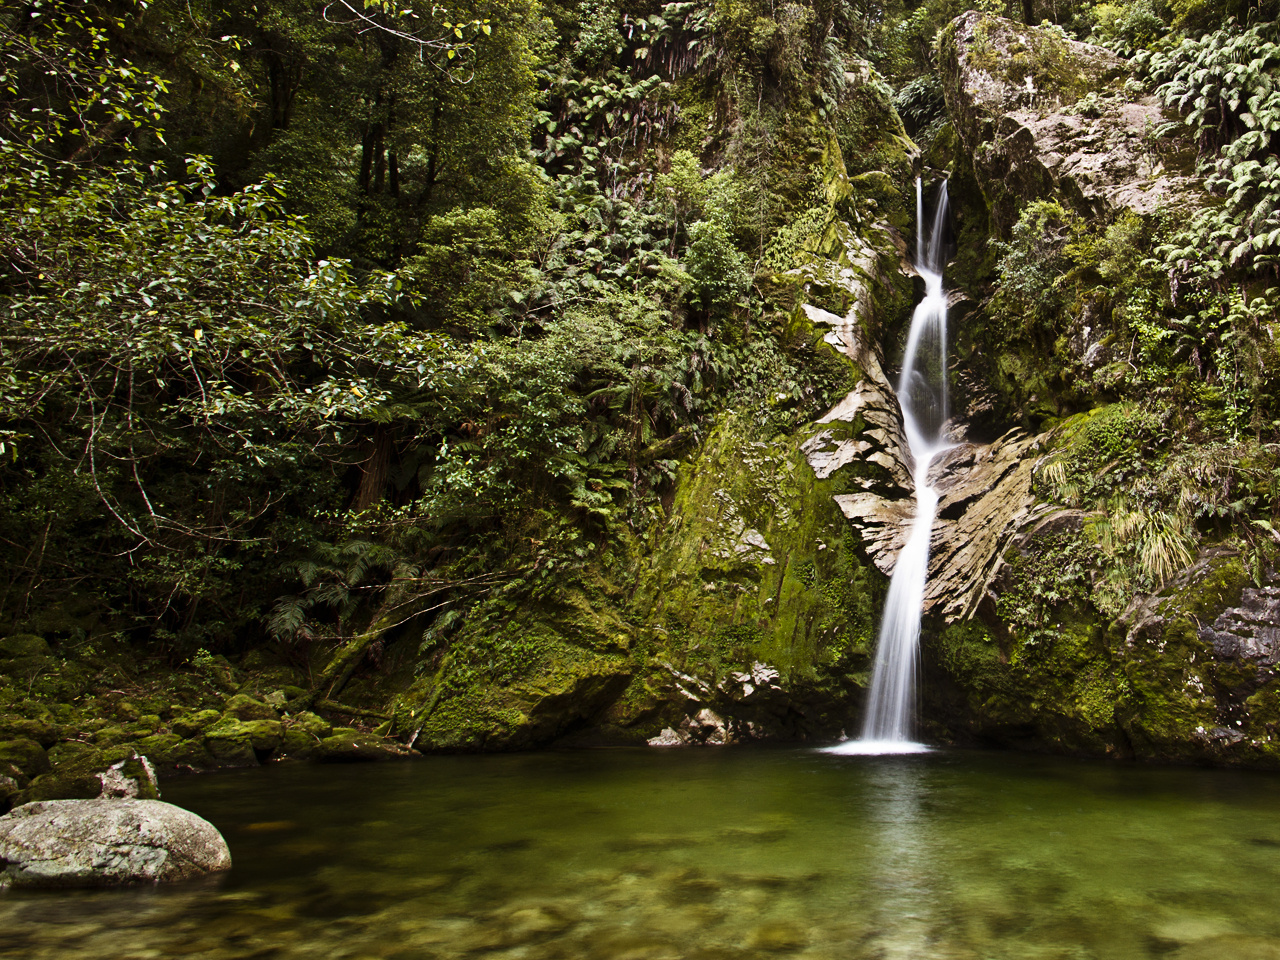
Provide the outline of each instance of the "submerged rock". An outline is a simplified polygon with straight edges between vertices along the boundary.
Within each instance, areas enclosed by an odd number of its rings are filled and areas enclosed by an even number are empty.
[[[1235,934],[1231,934],[1198,941],[1167,955],[1173,960],[1280,960],[1280,941],[1273,938]]]
[[[748,949],[773,952],[789,952],[799,950],[808,945],[810,938],[808,932],[796,924],[783,922],[773,922],[757,927],[748,938]]]
[[[228,870],[232,861],[225,840],[213,825],[187,810],[155,800],[104,799],[45,801],[27,804],[0,818],[0,887],[64,887],[101,886],[177,880]]]

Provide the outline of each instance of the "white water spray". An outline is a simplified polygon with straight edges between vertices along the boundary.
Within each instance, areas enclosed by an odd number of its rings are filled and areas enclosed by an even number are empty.
[[[860,739],[830,748],[831,752],[851,754],[908,753],[926,751],[926,746],[912,741],[915,685],[923,598],[928,570],[930,540],[939,497],[926,478],[933,457],[947,447],[941,435],[948,416],[946,361],[947,301],[942,287],[943,239],[948,204],[947,183],[943,180],[927,244],[925,238],[921,181],[916,180],[918,237],[916,267],[926,286],[925,297],[914,311],[897,391],[912,464],[912,473],[916,494],[916,514],[907,540],[897,557],[888,592],[879,635],[866,718]]]

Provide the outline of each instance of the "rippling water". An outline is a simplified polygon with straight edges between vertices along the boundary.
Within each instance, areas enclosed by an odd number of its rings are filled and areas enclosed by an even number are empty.
[[[1280,960],[1280,777],[1232,772],[1105,765],[1012,755],[946,752],[897,757],[845,757],[800,750],[710,749],[697,751],[615,750],[477,757],[441,757],[388,766],[284,766],[168,783],[165,798],[195,810],[223,829],[236,866],[223,881],[124,891],[0,895],[0,958],[509,958],[513,960],[731,960],[751,957],[1018,960],[1029,958],[1171,958],[1175,960]]]

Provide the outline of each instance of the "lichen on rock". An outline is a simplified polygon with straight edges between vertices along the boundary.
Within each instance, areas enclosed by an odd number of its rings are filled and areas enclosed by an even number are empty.
[[[232,861],[225,841],[214,826],[191,812],[157,800],[104,799],[43,801],[22,805],[0,819],[0,887],[67,887],[102,886],[182,880],[228,870]]]

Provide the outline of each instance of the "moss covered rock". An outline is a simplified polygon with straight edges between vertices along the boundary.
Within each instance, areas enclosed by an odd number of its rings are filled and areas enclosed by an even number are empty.
[[[256,720],[242,721],[228,716],[202,731],[205,747],[209,753],[222,764],[230,766],[254,766],[273,755],[283,745],[283,724],[278,720]]]
[[[133,745],[138,752],[148,758],[162,774],[172,771],[181,771],[185,772],[208,770],[217,766],[216,761],[208,751],[202,740],[194,738],[185,739],[175,733],[158,733],[152,736],[138,740]]]
[[[857,430],[849,425],[814,427],[798,436],[765,439],[754,434],[749,422],[731,415],[724,418],[707,440],[699,457],[682,472],[672,508],[633,601],[652,638],[652,647],[659,658],[714,690],[730,673],[750,672],[757,663],[772,666],[798,695],[794,715],[768,733],[807,736],[838,731],[856,708],[884,578],[870,565],[833,499],[854,484],[860,466],[848,464],[820,477],[806,455],[806,447],[834,441],[834,430]],[[815,693],[814,685],[823,687],[821,719],[809,724],[800,721],[806,710],[800,690]],[[686,691],[689,701],[716,700],[718,709],[732,711],[731,697]],[[669,698],[670,680],[658,677],[657,688]]]
[[[304,711],[284,718],[282,748],[285,755],[298,758],[306,758],[317,748],[319,744],[333,733],[333,725],[319,716],[311,712]]]
[[[94,745],[73,741],[57,745],[49,754],[51,768],[33,779],[16,799],[14,803],[26,803],[38,800],[73,799],[88,799],[100,796],[104,789],[103,775],[114,765],[127,763],[137,757],[136,751],[129,746],[119,745],[103,749]]]
[[[443,681],[454,688],[440,700],[420,728],[416,745],[423,750],[475,750],[526,749],[547,743],[576,727],[590,722],[608,708],[629,684],[633,668],[626,657],[597,654],[549,635],[548,625],[531,622],[527,629],[540,636],[538,662],[523,669],[520,676],[505,679],[458,673]]]
[[[245,721],[268,720],[272,721],[280,719],[280,714],[277,708],[261,700],[242,694],[238,694],[231,697],[227,702],[223,712],[223,716]]]
[[[12,776],[16,773],[27,777],[34,777],[48,772],[51,768],[50,760],[43,747],[36,742],[27,738],[0,742],[0,773],[4,773]]]
[[[1117,620],[1111,620],[1090,601],[1091,546],[1077,529],[1051,529],[1037,542],[1025,542],[994,589],[1002,604],[983,621],[931,626],[925,631],[926,715],[936,737],[1156,760],[1280,766],[1280,643],[1274,626],[1280,616],[1280,580],[1255,586],[1237,553],[1210,549],[1156,595],[1137,597]]]
[[[33,740],[48,749],[64,738],[65,730],[61,724],[47,720],[13,716],[0,717],[0,740],[28,739]]]
[[[308,758],[316,762],[329,763],[371,762],[403,759],[420,755],[400,744],[372,734],[349,728],[337,728],[329,736],[322,739],[309,750]]]
[[[173,732],[181,737],[187,738],[196,736],[219,720],[221,715],[217,710],[207,709],[193,713],[183,714],[174,718],[170,723],[170,727]]]
[[[0,659],[9,659],[33,657],[49,657],[53,655],[52,649],[44,638],[33,634],[14,634],[0,639]]]

